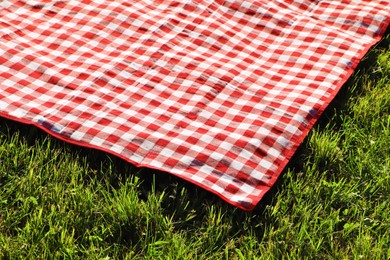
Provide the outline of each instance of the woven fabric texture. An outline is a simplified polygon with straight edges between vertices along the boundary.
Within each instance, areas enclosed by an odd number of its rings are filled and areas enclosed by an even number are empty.
[[[351,74],[359,61],[372,45],[378,41],[389,24],[390,4],[389,0],[267,0],[253,1],[226,0],[109,1],[99,0],[26,1],[2,0],[0,4],[0,116],[35,125],[60,139],[80,145],[99,149],[118,156],[137,166],[149,167],[171,173],[213,192],[231,204],[246,210],[252,210],[267,190],[272,186],[290,158],[316,120]]]

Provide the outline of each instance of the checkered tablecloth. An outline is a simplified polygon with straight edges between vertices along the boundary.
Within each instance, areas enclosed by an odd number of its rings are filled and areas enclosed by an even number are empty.
[[[353,71],[358,62],[371,46],[380,39],[389,23],[390,15],[390,2],[378,0],[262,0],[258,1],[234,0],[156,0],[130,1],[116,0],[104,1],[65,0],[53,1],[26,0],[22,1],[2,0],[0,4],[0,116],[35,125],[60,139],[80,145],[100,149],[116,155],[136,165],[162,170],[194,183],[218,195],[231,204],[246,210],[253,209],[264,194],[273,184],[318,117]]]

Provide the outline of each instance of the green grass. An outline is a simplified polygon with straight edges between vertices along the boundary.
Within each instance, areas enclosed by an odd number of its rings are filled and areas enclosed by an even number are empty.
[[[390,259],[390,136],[390,36],[385,40],[371,52],[308,136],[274,187],[254,211],[244,212],[231,206],[207,192],[170,175],[144,169],[137,169],[118,159],[100,152],[81,148],[60,142],[31,127],[0,119],[0,259],[86,258],[91,259],[304,259]]]

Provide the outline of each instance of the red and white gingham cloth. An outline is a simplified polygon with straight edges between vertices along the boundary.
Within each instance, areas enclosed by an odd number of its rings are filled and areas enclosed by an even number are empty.
[[[60,139],[80,145],[100,149],[116,155],[134,164],[169,172],[215,193],[231,204],[246,210],[252,209],[271,186],[318,117],[350,75],[368,48],[380,39],[389,23],[390,15],[390,2],[378,0],[259,0],[180,0],[107,1],[61,0],[57,1],[3,0],[0,4],[0,116],[38,126]]]

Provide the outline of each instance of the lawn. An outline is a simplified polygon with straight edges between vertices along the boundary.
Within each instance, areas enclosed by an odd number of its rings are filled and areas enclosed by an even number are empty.
[[[245,212],[229,205],[210,193],[165,173],[135,168],[119,159],[101,152],[70,145],[57,140],[30,126],[0,119],[0,259],[78,258],[87,259],[303,259],[390,259],[390,37],[388,32],[387,37],[369,53],[312,130],[280,177],[278,182],[252,212]]]

